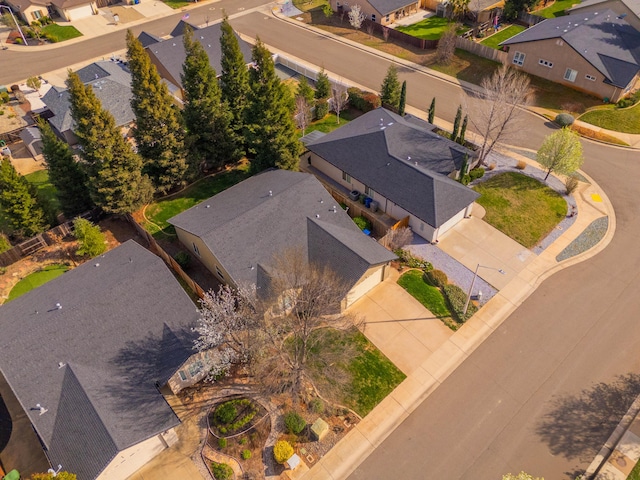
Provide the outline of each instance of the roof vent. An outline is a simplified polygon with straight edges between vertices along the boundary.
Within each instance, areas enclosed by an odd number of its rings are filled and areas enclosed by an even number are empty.
[[[269,190],[269,196],[272,197],[273,195],[273,194],[272,190]]]
[[[93,266],[98,267],[100,266],[100,263],[97,263]]]
[[[255,268],[252,264],[250,267],[250,270],[254,270]]]
[[[337,213],[337,208],[335,205],[332,207],[333,213]]]
[[[413,165],[418,166],[418,162],[417,161],[413,163],[415,164]]]
[[[391,122],[386,125],[389,126],[393,125],[393,122]]]
[[[319,203],[323,204],[324,202],[322,198],[321,200],[320,198]]]
[[[386,165],[386,166],[390,166],[391,164],[391,162],[387,162]]]
[[[60,310],[62,309],[62,305],[60,303],[56,303],[56,309]]]
[[[204,40],[204,36],[200,36],[200,39],[203,40]]]
[[[408,156],[407,159],[407,161],[411,161],[411,156]]]
[[[318,214],[316,214],[316,218],[320,218],[320,215]]]
[[[60,369],[66,366],[67,365],[63,362],[58,362],[58,368]]]
[[[43,405],[39,404],[40,403],[36,404],[36,409],[39,410],[39,415],[42,415],[48,411],[47,409],[42,406]]]
[[[384,120],[382,117],[380,120],[380,124],[381,126],[384,125]]]
[[[210,209],[210,205],[208,204],[204,207],[208,209],[209,207]]]
[[[383,125],[380,129],[381,130],[383,130],[387,127],[384,126]]]
[[[176,43],[174,43],[171,45],[175,47],[176,45]]]
[[[98,79],[99,77],[100,76],[96,73],[95,75],[95,79]]]

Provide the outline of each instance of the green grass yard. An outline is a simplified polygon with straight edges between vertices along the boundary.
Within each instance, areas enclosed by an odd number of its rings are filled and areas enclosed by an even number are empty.
[[[423,272],[420,270],[410,270],[402,275],[398,280],[397,283],[422,304],[426,308],[432,313],[439,318],[450,317],[451,313],[447,306],[443,295],[438,288],[426,283],[423,278]]]
[[[44,169],[25,175],[25,177],[29,183],[36,187],[38,198],[47,209],[57,213],[60,209],[60,205],[57,196],[57,189],[50,183],[48,170]]]
[[[553,4],[545,8],[536,11],[531,13],[535,15],[541,16],[545,18],[553,18],[565,15],[565,10],[570,8],[574,5],[580,3],[580,0],[556,0]]]
[[[181,0],[163,0],[168,6],[174,9],[180,9],[185,7],[192,3],[193,2]]]
[[[486,209],[485,221],[525,247],[532,248],[555,228],[567,213],[567,204],[560,194],[537,180],[517,172],[509,172],[495,176],[473,188],[482,195],[476,201]]]
[[[338,125],[335,113],[330,113],[322,119],[314,121],[306,128],[305,133],[306,134],[316,130],[320,131],[324,133],[328,133],[336,129],[345,125],[362,114],[363,113],[352,108],[350,108],[340,113],[340,122]],[[298,130],[298,136],[302,137],[302,131]]]
[[[627,478],[627,480],[640,480],[640,462],[638,462],[632,470]]]
[[[31,274],[21,280],[14,286],[9,295],[7,302],[12,300],[58,277],[68,270],[68,266],[55,264],[47,266],[38,271]]]
[[[56,24],[52,24],[44,27],[42,29],[43,34],[52,42],[56,43],[82,36],[82,33],[72,26],[61,26]]]
[[[421,39],[430,40],[438,40],[452,22],[445,18],[433,16],[414,24],[406,26],[398,26],[396,30]],[[457,32],[459,35],[467,31],[468,27],[462,27]]]
[[[500,43],[516,35],[525,30],[525,27],[520,25],[511,25],[484,39],[481,43],[486,46],[496,49],[500,49],[503,48],[499,46]]]
[[[593,125],[618,132],[634,134],[640,134],[640,102],[634,106],[622,109],[615,108],[614,104],[588,111],[579,117],[580,120]]]

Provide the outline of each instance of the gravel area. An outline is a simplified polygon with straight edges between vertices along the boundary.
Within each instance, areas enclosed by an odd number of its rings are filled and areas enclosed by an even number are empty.
[[[560,262],[586,251],[595,246],[605,235],[608,228],[609,221],[608,216],[604,216],[595,220],[556,257],[556,261]]]

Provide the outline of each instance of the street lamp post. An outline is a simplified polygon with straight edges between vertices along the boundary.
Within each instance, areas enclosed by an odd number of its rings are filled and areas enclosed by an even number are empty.
[[[478,273],[479,267],[490,269],[492,269],[497,271],[504,276],[505,272],[504,270],[478,264],[475,270],[473,279],[470,287],[468,293],[465,305],[463,311],[463,315],[466,315],[471,298],[472,292]]]
[[[25,46],[28,45],[26,39],[18,22],[14,15],[12,10],[9,6],[1,5],[0,4],[0,8],[4,8],[8,9],[13,20],[22,38],[23,42]]]

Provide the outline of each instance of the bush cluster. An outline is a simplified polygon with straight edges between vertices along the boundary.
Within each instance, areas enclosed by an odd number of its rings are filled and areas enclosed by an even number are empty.
[[[431,263],[425,260],[415,257],[409,252],[403,249],[398,249],[394,251],[402,263],[406,264],[410,268],[417,268],[426,271],[434,269]]]
[[[189,265],[191,261],[191,257],[188,252],[183,251],[181,251],[176,254],[174,258],[175,260],[184,271]]]
[[[571,195],[576,189],[578,187],[579,181],[575,176],[570,176],[566,178],[565,183],[566,194]]]
[[[223,424],[227,424],[234,420],[237,415],[237,411],[234,404],[230,402],[226,402],[215,409],[215,417],[217,421]]]
[[[464,185],[468,185],[471,181],[471,178],[469,174],[464,174],[460,179],[460,183]]]
[[[211,469],[214,476],[216,480],[228,480],[232,479],[234,474],[232,468],[227,464],[219,463],[215,462],[211,462]]]
[[[303,431],[306,426],[306,421],[296,412],[291,411],[285,414],[284,421],[287,432],[297,435]]]
[[[320,120],[324,118],[329,112],[329,108],[328,101],[325,99],[318,99],[315,104],[315,120]]]
[[[273,453],[275,461],[280,464],[284,464],[294,453],[293,448],[290,443],[284,440],[279,440],[274,446]]]
[[[12,247],[7,236],[4,234],[0,232],[0,253],[1,253],[8,250],[12,248]]]
[[[371,222],[367,219],[366,218],[361,216],[358,216],[353,218],[354,223],[362,230],[371,230]]]
[[[318,414],[322,413],[324,410],[324,403],[318,398],[313,398],[309,403],[309,407],[312,412]]]
[[[626,98],[621,99],[616,103],[616,107],[619,108],[626,108],[634,105],[640,101],[640,90],[638,90],[628,97]]]
[[[461,288],[453,284],[447,284],[442,289],[444,295],[449,305],[450,309],[458,322],[463,323],[477,311],[477,307],[470,301],[466,314],[463,314],[464,306],[467,299],[467,293]]]
[[[220,449],[226,448],[228,443],[226,438],[219,438],[218,441],[218,445]]]
[[[437,269],[432,269],[425,272],[423,277],[425,282],[433,286],[441,289],[448,284],[448,278],[445,272]]]
[[[251,458],[252,454],[250,450],[246,449],[241,452],[241,457],[243,460],[247,460]]]
[[[481,167],[477,167],[469,171],[470,180],[473,181],[475,180],[483,177],[485,173],[485,169]]]
[[[4,91],[0,93],[0,104],[8,103],[10,100],[10,96],[7,91],[6,93]]]
[[[352,107],[357,109],[365,113],[381,106],[380,98],[376,94],[369,92],[364,91],[354,87],[348,89],[349,102]]]
[[[555,118],[555,122],[562,127],[569,126],[573,124],[574,122],[574,117],[571,115],[567,113],[560,113],[562,114],[558,114]]]

